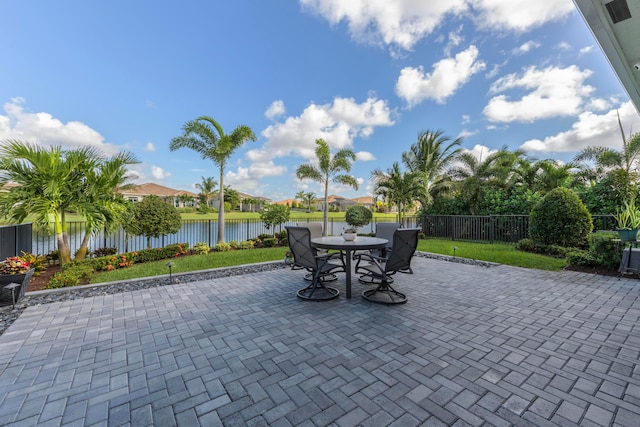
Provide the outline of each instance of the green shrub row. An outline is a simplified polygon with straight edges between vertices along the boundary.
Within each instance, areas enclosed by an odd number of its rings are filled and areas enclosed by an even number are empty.
[[[531,238],[526,238],[517,242],[516,247],[517,250],[545,255],[560,258],[565,257],[567,253],[575,248],[566,248],[558,245],[552,244],[546,244],[535,242]]]
[[[93,272],[104,271],[108,271],[121,268],[126,268],[136,263],[140,263],[149,262],[172,258],[188,254],[188,243],[166,245],[164,248],[148,249],[116,255],[80,260],[74,260],[64,265],[63,269],[52,277],[47,286],[48,289],[72,286],[76,286],[88,280]]]
[[[617,234],[613,232],[597,232],[590,235],[589,250],[573,250],[567,253],[567,264],[571,266],[602,268],[615,271],[618,267],[621,261],[620,254],[616,247],[616,243],[612,240],[617,238]]]

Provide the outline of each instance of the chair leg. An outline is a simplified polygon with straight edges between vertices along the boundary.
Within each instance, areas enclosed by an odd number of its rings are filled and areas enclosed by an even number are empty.
[[[391,305],[394,304],[402,304],[407,302],[407,298],[405,294],[397,291],[391,286],[387,278],[384,278],[376,288],[376,289],[365,290],[362,294],[363,298],[371,302],[375,303]]]
[[[302,299],[316,301],[324,301],[333,299],[339,296],[339,290],[335,288],[326,286],[321,278],[319,271],[314,274],[312,283],[308,287],[301,289],[297,291],[297,296]]]

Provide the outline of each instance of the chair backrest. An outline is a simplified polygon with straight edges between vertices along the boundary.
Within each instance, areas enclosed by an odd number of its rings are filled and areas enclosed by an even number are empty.
[[[385,222],[381,222],[376,224],[376,232],[375,237],[387,239],[389,242],[387,246],[392,248],[393,240],[393,236],[395,231],[400,228],[401,225],[398,223]]]
[[[318,222],[310,222],[308,223],[297,223],[298,228],[299,227],[305,227],[309,229],[311,234],[311,238],[323,237],[322,228],[323,227],[322,223]]]
[[[393,235],[393,249],[390,256],[385,265],[385,271],[388,272],[405,270],[410,269],[411,260],[416,250],[418,241],[418,234],[421,229],[419,228],[412,228],[404,229],[398,228]]]
[[[316,268],[317,265],[315,257],[316,253],[315,249],[311,247],[311,233],[309,228],[305,227],[300,227],[286,226],[289,247],[294,257],[294,265],[306,268]]]

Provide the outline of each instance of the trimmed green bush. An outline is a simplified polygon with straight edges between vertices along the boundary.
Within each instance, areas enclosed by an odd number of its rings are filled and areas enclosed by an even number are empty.
[[[359,227],[364,226],[369,224],[372,218],[372,214],[370,210],[365,207],[361,205],[356,205],[348,207],[345,214],[345,222],[352,227],[354,231]]]
[[[88,281],[94,272],[92,266],[87,264],[83,265],[76,265],[56,273],[50,280],[46,288],[49,289],[77,286],[83,282]]]
[[[576,249],[571,251],[567,255],[567,264],[571,266],[588,267],[597,267],[597,260],[595,256],[589,251]]]
[[[535,205],[530,214],[529,231],[530,237],[535,244],[552,245],[558,245],[564,247],[588,248],[589,236],[593,228],[592,218],[583,203],[574,191],[560,186],[548,193]]]
[[[231,246],[229,243],[225,242],[220,242],[215,245],[214,250],[220,252],[225,252],[231,250]]]
[[[254,241],[252,240],[247,240],[238,243],[237,249],[244,250],[249,249],[253,249],[254,247]]]
[[[572,250],[572,248],[567,248],[556,245],[547,245],[533,242],[530,238],[525,238],[518,241],[516,245],[516,249],[526,252],[534,253],[556,257],[560,258],[565,257],[568,251]]]
[[[268,248],[278,246],[278,239],[273,237],[269,237],[271,238],[266,238],[262,241],[265,248]]]
[[[595,257],[597,266],[600,266],[612,270],[617,270],[621,260],[621,256],[615,242],[612,240],[618,238],[617,232],[596,232],[591,235],[590,242],[590,252]]]
[[[209,245],[205,242],[197,242],[193,247],[194,252],[198,254],[203,255],[209,253],[210,249]]]
[[[102,248],[98,248],[91,252],[92,257],[100,257],[104,256],[115,255],[117,252],[117,248],[113,247],[106,247]]]

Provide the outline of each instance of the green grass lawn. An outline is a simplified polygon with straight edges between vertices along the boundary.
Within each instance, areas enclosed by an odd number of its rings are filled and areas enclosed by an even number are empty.
[[[149,263],[133,265],[132,267],[97,274],[91,279],[91,283],[99,283],[168,274],[167,262],[172,261],[172,273],[178,273],[270,261],[278,261],[283,259],[287,248],[279,247],[278,248],[256,249],[222,252],[212,252],[206,255],[196,255]],[[555,271],[562,269],[565,264],[565,260],[525,252],[517,251],[513,245],[505,244],[487,244],[446,240],[429,239],[419,241],[418,250],[428,252],[452,256],[454,245],[456,248],[455,255],[459,257],[474,259],[521,267]]]
[[[455,247],[455,256],[459,257],[492,262],[508,265],[521,267],[555,271],[562,269],[566,264],[565,259],[555,258],[516,250],[514,245],[508,244],[495,244],[468,242],[435,239],[419,240],[418,250],[428,252],[446,255],[453,256]]]
[[[128,268],[115,270],[94,275],[91,279],[91,283],[98,283],[168,274],[169,270],[166,264],[170,261],[173,263],[172,269],[172,273],[182,273],[192,271],[203,270],[222,267],[226,267],[272,261],[283,260],[285,253],[289,248],[277,247],[276,248],[254,249],[230,251],[226,252],[214,252],[204,255],[194,255],[141,264],[136,264]]]

